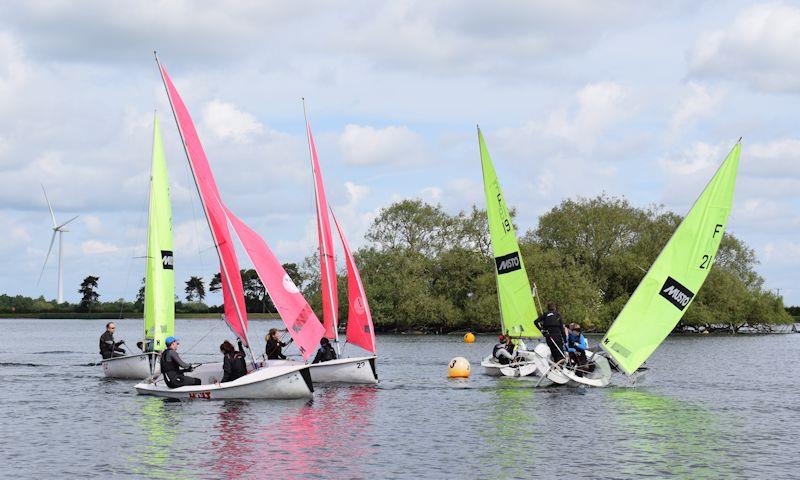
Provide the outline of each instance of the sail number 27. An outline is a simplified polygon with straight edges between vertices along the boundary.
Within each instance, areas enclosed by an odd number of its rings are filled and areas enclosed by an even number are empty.
[[[699,266],[700,269],[707,269],[710,267],[713,256],[707,255],[702,255],[702,261]],[[716,224],[712,236],[713,239],[718,233],[721,233],[722,224]]]

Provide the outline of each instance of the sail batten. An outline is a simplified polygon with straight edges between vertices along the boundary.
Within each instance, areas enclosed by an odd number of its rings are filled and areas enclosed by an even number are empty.
[[[234,333],[247,345],[249,344],[247,336],[248,323],[239,266],[220,195],[205,153],[188,110],[163,66],[158,62],[160,72],[190,166],[220,262],[220,272],[226,321]]]
[[[620,368],[628,374],[634,373],[662,342],[678,323],[705,281],[716,256],[732,206],[734,190],[742,144],[737,143],[725,159],[665,246],[611,326],[601,342],[602,348],[611,355]]]
[[[174,335],[174,283],[172,229],[172,220],[166,163],[157,114],[154,118],[154,127],[149,206],[149,225],[147,262],[145,280],[144,324],[147,349],[159,351],[165,348],[165,338]]]
[[[481,131],[478,128],[478,135],[486,203],[487,216],[496,271],[496,278],[501,319],[503,332],[516,337],[542,337],[541,333],[532,322],[538,317],[532,294],[530,284],[519,248],[514,227],[495,171]]]

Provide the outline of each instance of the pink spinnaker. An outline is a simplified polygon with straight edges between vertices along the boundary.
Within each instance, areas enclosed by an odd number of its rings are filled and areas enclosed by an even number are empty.
[[[158,64],[193,174],[220,259],[220,272],[226,321],[237,336],[246,344],[248,343],[247,335],[248,323],[242,282],[234,245],[228,226],[223,204],[205,153],[188,110],[163,66]]]
[[[348,320],[346,330],[347,341],[375,354],[376,350],[376,343],[374,329],[368,302],[361,278],[349,245],[336,217],[332,210],[331,211],[344,251],[347,271],[348,295]]]
[[[323,307],[323,324],[325,328],[325,336],[331,339],[338,339],[338,289],[331,228],[328,212],[328,206],[316,149],[310,124],[306,121],[308,138],[314,181],[319,247],[322,301]]]
[[[254,231],[226,208],[228,218],[276,308],[305,360],[315,352],[325,331],[322,325],[300,291],[283,268],[279,261],[262,238]]]

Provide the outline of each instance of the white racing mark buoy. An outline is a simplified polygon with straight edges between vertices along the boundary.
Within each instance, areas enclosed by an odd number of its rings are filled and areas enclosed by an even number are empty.
[[[448,367],[448,378],[467,378],[470,376],[471,370],[469,361],[463,357],[455,357],[449,362]]]

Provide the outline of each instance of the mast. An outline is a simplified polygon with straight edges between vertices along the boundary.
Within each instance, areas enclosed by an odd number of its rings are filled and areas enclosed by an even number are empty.
[[[154,55],[167,95],[168,100],[177,125],[182,144],[187,158],[192,175],[208,225],[219,261],[221,270],[228,288],[232,296],[234,292],[233,286],[230,282],[230,276],[222,257],[219,247],[219,243],[211,223],[211,219],[200,188],[197,179],[195,170],[190,157],[183,131],[181,128],[166,81],[163,71],[155,50]],[[234,306],[244,339],[253,364],[255,365],[255,359],[247,335],[247,329],[243,321],[243,317],[238,304],[234,299]],[[235,272],[236,276],[241,273]]]
[[[318,238],[320,242],[320,261],[321,281],[322,279],[322,273],[326,259],[329,255],[334,264],[334,268],[333,272],[328,272],[336,276],[333,252],[328,252],[328,247],[332,248],[332,245],[326,245],[322,225],[322,215],[327,215],[328,210],[320,205],[320,196],[318,190],[317,179],[318,175],[321,183],[321,176],[315,165],[310,126],[307,115],[304,97],[301,97],[305,122],[306,124],[307,138],[314,186],[315,204],[317,215]],[[327,294],[331,315],[332,326],[334,337],[334,346],[338,357],[341,356],[338,331],[338,310],[337,299],[333,291],[332,279],[326,276],[326,285],[321,285],[323,291],[323,295]]]

